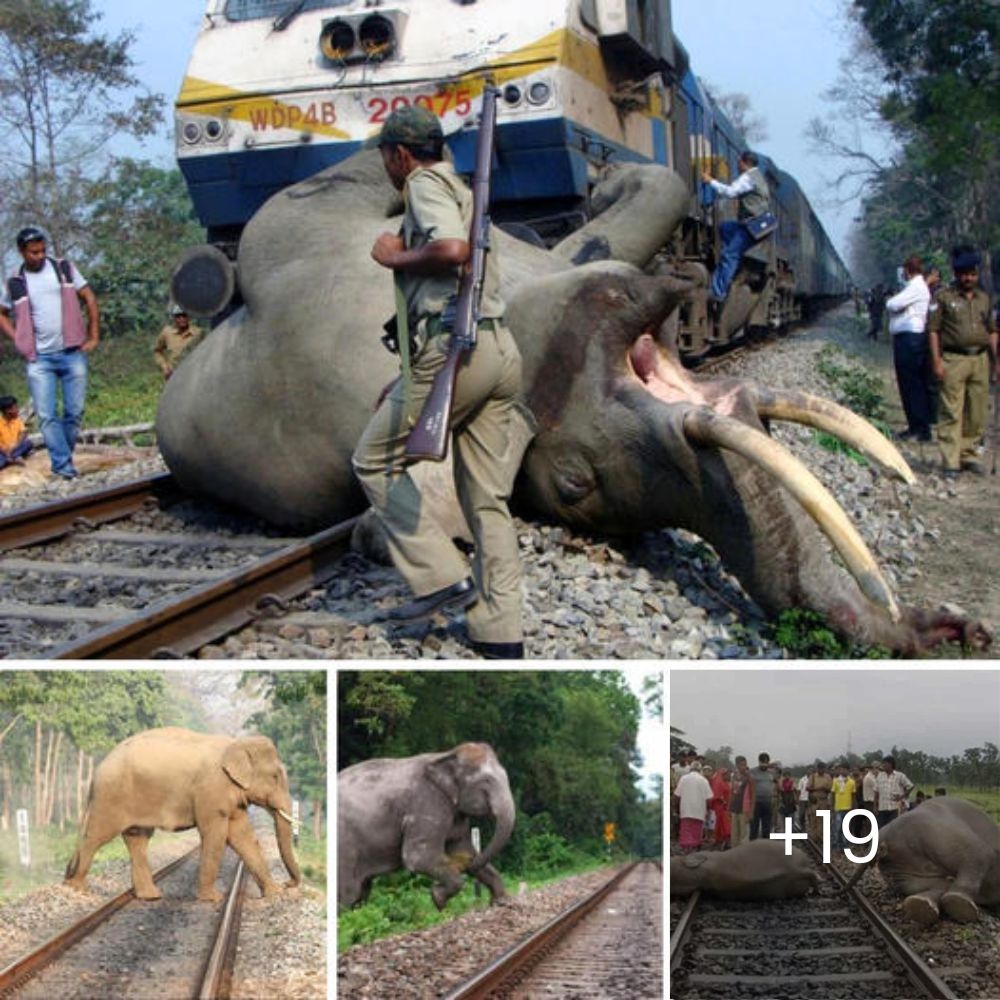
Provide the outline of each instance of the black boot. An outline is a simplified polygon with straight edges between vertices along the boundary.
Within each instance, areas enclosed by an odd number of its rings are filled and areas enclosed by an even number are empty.
[[[504,660],[513,660],[524,659],[524,646],[523,642],[504,643],[500,642],[486,642],[472,641],[472,649],[485,659]]]

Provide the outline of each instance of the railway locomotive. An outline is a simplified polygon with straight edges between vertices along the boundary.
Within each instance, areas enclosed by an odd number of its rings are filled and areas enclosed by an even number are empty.
[[[210,0],[176,104],[176,156],[212,249],[194,253],[177,269],[173,292],[195,314],[221,310],[236,284],[229,272],[244,224],[271,195],[351,155],[379,130],[388,113],[407,104],[423,105],[438,114],[459,172],[471,173],[477,113],[485,80],[500,88],[491,212],[495,222],[521,238],[551,244],[579,226],[591,215],[590,191],[602,172],[619,162],[657,162],[676,170],[688,183],[691,203],[687,217],[662,255],[662,268],[692,279],[704,289],[718,249],[718,223],[736,211],[733,205],[709,204],[699,177],[704,166],[722,180],[733,178],[743,139],[701,85],[671,27],[670,0],[518,0],[502,5],[483,0]],[[781,327],[817,305],[847,294],[850,278],[795,180],[761,155],[779,225],[775,235],[748,251],[724,308],[715,315],[702,294],[681,308],[674,335],[681,353],[692,359],[754,327]]]

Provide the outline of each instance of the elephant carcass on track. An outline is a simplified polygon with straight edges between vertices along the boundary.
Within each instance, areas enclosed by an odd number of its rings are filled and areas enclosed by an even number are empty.
[[[749,593],[768,612],[805,605],[826,614],[845,633],[910,655],[945,638],[986,641],[981,628],[957,617],[900,608],[849,518],[813,476],[767,433],[768,420],[789,419],[823,428],[870,455],[893,476],[913,478],[897,450],[867,423],[829,401],[730,379],[697,378],[686,373],[669,347],[669,317],[695,286],[686,280],[643,272],[688,211],[689,198],[682,180],[664,167],[631,165],[612,171],[594,193],[595,219],[550,251],[495,233],[509,324],[523,354],[526,395],[542,429],[526,454],[515,498],[529,503],[539,513],[580,527],[616,533],[664,527],[686,527],[709,540]],[[240,246],[240,282],[245,304],[207,338],[165,387],[157,419],[158,440],[167,463],[184,487],[242,507],[280,526],[316,528],[362,510],[362,496],[349,459],[381,388],[396,375],[397,362],[379,343],[380,326],[393,312],[392,277],[372,261],[369,251],[378,233],[396,229],[402,202],[385,177],[378,151],[365,151],[273,197],[248,224]],[[830,555],[821,533],[831,541],[846,571]]]

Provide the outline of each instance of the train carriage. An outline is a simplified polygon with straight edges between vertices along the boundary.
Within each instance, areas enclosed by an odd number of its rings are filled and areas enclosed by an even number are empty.
[[[522,235],[552,243],[587,220],[590,191],[606,164],[653,161],[678,171],[691,189],[690,214],[667,255],[675,269],[706,286],[708,270],[718,253],[718,223],[735,211],[731,203],[706,203],[699,175],[704,166],[723,179],[733,178],[744,140],[691,71],[687,54],[672,30],[668,0],[447,0],[210,0],[176,105],[176,155],[210,242],[235,259],[240,231],[256,210],[274,193],[348,157],[377,132],[390,112],[408,104],[424,105],[439,116],[458,171],[472,173],[476,116],[486,78],[500,88],[491,211],[495,221]],[[847,293],[846,271],[794,180],[764,156],[761,165],[771,184],[780,226],[774,238],[749,251],[723,314],[712,316],[703,297],[681,310],[677,343],[685,356],[696,357],[753,326],[780,327],[799,318],[806,298]],[[217,257],[193,258],[192,267],[224,267]],[[196,275],[192,286],[228,287]]]

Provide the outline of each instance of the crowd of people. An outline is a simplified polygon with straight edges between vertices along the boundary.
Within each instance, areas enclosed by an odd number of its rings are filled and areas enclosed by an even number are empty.
[[[896,767],[892,754],[857,768],[842,762],[830,766],[820,761],[798,777],[763,751],[752,769],[745,756],[735,756],[734,767],[712,765],[703,755],[682,752],[670,768],[670,784],[674,834],[683,853],[709,848],[724,850],[752,840],[769,838],[772,832],[784,832],[787,819],[819,844],[824,829],[818,811],[831,810],[831,848],[850,848],[844,833],[846,815],[854,810],[865,810],[873,815],[880,829],[923,801],[926,795],[920,790],[910,801],[916,785]],[[868,835],[871,823],[862,816],[853,817],[848,829],[852,836],[861,839]],[[947,791],[939,786],[933,794],[944,795]]]
[[[868,337],[877,339],[887,313],[899,394],[908,426],[895,436],[902,441],[932,442],[935,425],[944,478],[956,479],[962,471],[981,475],[986,471],[978,453],[986,427],[991,380],[1000,383],[1000,354],[998,350],[998,319],[989,295],[980,285],[981,256],[974,247],[955,246],[950,259],[955,282],[943,288],[939,268],[926,266],[918,255],[909,256],[901,267],[902,288],[890,297],[882,284],[875,286],[865,298],[870,320]]]

